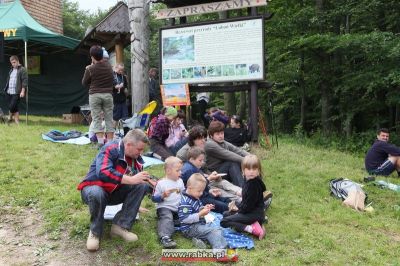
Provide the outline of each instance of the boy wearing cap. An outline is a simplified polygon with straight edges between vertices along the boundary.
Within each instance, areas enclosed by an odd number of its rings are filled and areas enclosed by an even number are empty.
[[[169,131],[171,123],[177,116],[177,110],[173,107],[167,107],[165,113],[159,115],[153,129],[152,134],[150,138],[150,149],[156,154],[160,156],[162,161],[171,156],[174,154],[166,147],[165,142],[169,135]]]

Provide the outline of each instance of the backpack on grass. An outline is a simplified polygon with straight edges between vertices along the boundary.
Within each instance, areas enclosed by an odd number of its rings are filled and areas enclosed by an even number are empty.
[[[331,195],[342,200],[343,204],[354,209],[362,211],[364,210],[364,204],[367,197],[366,194],[361,187],[360,184],[354,182],[348,179],[343,178],[331,179],[329,184],[330,190]]]

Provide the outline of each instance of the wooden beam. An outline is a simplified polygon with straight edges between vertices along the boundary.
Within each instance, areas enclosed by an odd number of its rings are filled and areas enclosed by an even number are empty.
[[[119,34],[115,37],[114,42],[115,40],[115,47],[116,63],[120,63],[122,64],[124,60],[124,42],[125,36],[120,34]]]
[[[229,85],[220,86],[222,85],[209,85],[205,86],[193,85],[189,85],[189,91],[192,92],[229,92],[246,91],[250,91],[251,87],[251,86],[248,82],[247,84]],[[258,89],[269,89],[273,87],[275,83],[266,81],[264,82],[258,82]]]

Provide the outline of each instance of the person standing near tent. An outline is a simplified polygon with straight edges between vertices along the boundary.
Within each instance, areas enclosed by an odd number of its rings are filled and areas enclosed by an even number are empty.
[[[115,127],[116,126],[119,120],[123,119],[128,117],[128,107],[126,103],[127,99],[128,87],[127,77],[124,74],[124,65],[121,63],[117,63],[114,68],[114,83],[113,96],[114,104],[113,115],[113,119],[115,123]]]
[[[19,124],[19,111],[18,106],[21,98],[25,97],[26,89],[28,85],[28,75],[26,69],[21,65],[19,61],[18,56],[14,55],[10,56],[10,61],[12,68],[9,73],[5,88],[4,88],[6,100],[8,104],[9,110],[9,115],[8,122],[11,122],[13,117],[16,124]]]
[[[89,103],[91,111],[91,115],[93,120],[93,129],[96,134],[97,139],[100,146],[103,146],[105,142],[104,133],[101,128],[102,119],[101,118],[101,112],[104,112],[105,127],[106,137],[109,141],[113,139],[114,132],[113,119],[113,98],[112,94],[114,81],[113,70],[108,61],[103,61],[103,49],[99,46],[95,45],[90,48],[90,55],[92,60],[92,64],[86,67],[82,81],[82,85],[89,88]]]

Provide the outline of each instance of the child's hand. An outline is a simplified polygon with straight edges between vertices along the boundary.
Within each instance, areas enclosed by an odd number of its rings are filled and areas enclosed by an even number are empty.
[[[162,197],[163,199],[169,197],[170,193],[171,195],[171,190],[167,190],[162,193]]]
[[[205,205],[205,209],[206,208],[210,210],[214,209],[216,207],[212,204],[209,204]]]
[[[228,208],[230,209],[227,209],[231,212],[235,212],[239,210],[238,209],[234,201],[232,201],[228,204]]]
[[[209,213],[210,211],[210,209],[206,207],[205,207],[199,211],[199,217],[203,217]]]
[[[221,177],[219,177],[217,172],[215,171],[214,171],[210,174],[209,174],[208,179],[209,181],[216,180],[217,180]]]

